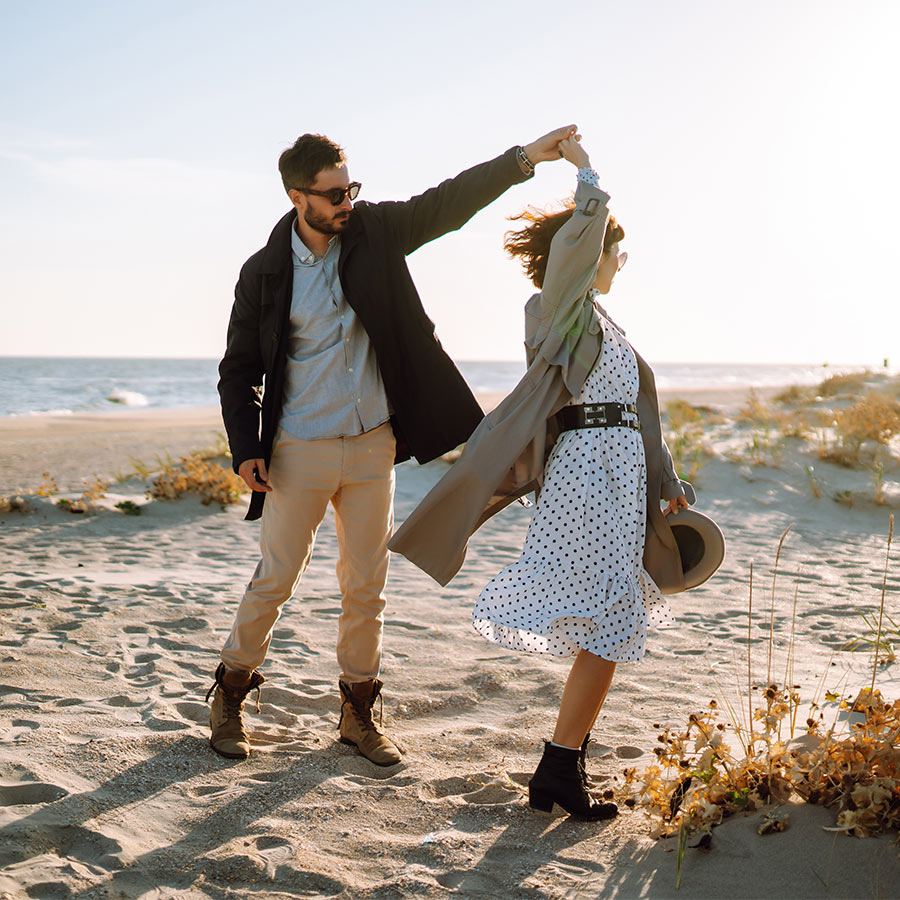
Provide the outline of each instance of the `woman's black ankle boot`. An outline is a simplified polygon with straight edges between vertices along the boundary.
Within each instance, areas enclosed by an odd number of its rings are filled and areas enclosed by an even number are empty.
[[[589,788],[592,786],[592,781],[588,774],[586,767],[587,750],[590,739],[590,732],[588,732],[584,739],[580,748],[579,759],[579,768],[582,775],[582,779],[586,787]]]
[[[597,802],[588,794],[580,767],[580,750],[554,746],[549,740],[545,744],[543,757],[529,783],[529,805],[539,812],[553,814],[555,804],[569,814],[582,819],[595,820],[612,818],[618,814],[618,808],[615,803]]]

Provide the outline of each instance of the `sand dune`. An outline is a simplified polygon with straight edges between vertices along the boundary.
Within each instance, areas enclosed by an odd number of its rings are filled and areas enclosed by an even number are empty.
[[[108,509],[77,517],[34,497],[31,512],[0,517],[0,898],[410,897],[563,898],[675,896],[674,841],[651,841],[643,812],[627,810],[611,823],[591,824],[538,817],[527,808],[523,790],[552,726],[567,663],[505,652],[479,639],[469,624],[470,605],[484,582],[519,553],[530,513],[517,504],[490,522],[473,538],[465,568],[446,590],[398,556],[392,562],[385,640],[386,722],[408,753],[401,766],[379,770],[335,740],[338,711],[334,641],[340,602],[335,576],[336,540],[330,514],[320,533],[312,566],[279,621],[264,674],[259,713],[250,712],[255,753],[246,763],[222,760],[207,747],[207,693],[220,646],[257,555],[258,525],[242,521],[243,507],[204,507],[197,499],[149,503],[138,517]],[[712,697],[745,684],[749,566],[756,570],[753,667],[763,678],[772,569],[778,539],[789,524],[775,597],[775,671],[784,669],[795,585],[798,592],[795,680],[810,698],[822,679],[829,689],[865,681],[872,657],[839,649],[880,595],[888,510],[861,503],[850,509],[808,493],[803,459],[789,453],[779,471],[716,459],[700,471],[697,506],[715,516],[728,537],[728,559],[713,581],[671,600],[679,625],[652,636],[645,661],[621,666],[594,734],[590,771],[602,785],[614,786],[624,767],[649,763],[659,723],[681,724]],[[835,811],[795,805],[787,832],[759,838],[754,815],[736,817],[715,830],[712,851],[688,850],[680,897],[900,897],[900,863],[891,837],[861,840],[822,831]],[[81,476],[114,470],[126,455],[180,454],[216,430],[214,415],[175,422],[141,413],[119,426],[46,427],[33,469],[49,470],[74,491]],[[398,467],[397,520],[401,521],[446,467],[440,462]],[[6,494],[20,472],[25,450],[0,467]],[[878,676],[884,694],[900,698],[896,665]],[[0,447],[39,439],[0,425]],[[143,499],[137,480],[114,486],[115,497]],[[896,608],[900,566],[889,571],[889,600]]]

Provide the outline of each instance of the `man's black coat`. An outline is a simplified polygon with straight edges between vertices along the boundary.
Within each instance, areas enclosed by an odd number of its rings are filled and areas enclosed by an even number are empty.
[[[339,277],[347,301],[355,311],[370,338],[393,412],[391,423],[397,439],[397,463],[413,456],[422,464],[465,442],[484,415],[468,387],[439,342],[413,283],[404,257],[426,243],[459,227],[514,184],[526,179],[516,159],[516,147],[499,157],[472,168],[405,202],[356,203],[341,237]],[[235,471],[245,459],[260,458],[270,461],[274,436],[281,416],[292,294],[291,231],[297,216],[293,209],[277,223],[266,246],[251,257],[241,270],[228,329],[227,348],[220,365],[218,388]],[[265,492],[253,492],[247,519],[261,516]]]

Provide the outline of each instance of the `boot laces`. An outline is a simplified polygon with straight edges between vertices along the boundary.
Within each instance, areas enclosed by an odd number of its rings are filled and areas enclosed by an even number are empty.
[[[373,713],[374,701],[369,703],[355,696],[351,692],[348,698],[352,709],[363,725],[377,730],[382,728],[383,724],[383,697],[379,691],[378,695],[379,705],[379,715],[378,724],[376,727],[373,717]]]
[[[237,694],[223,689],[223,710],[227,718],[239,718],[242,712],[243,705],[246,694]],[[258,695],[257,697],[257,711],[258,709]]]
[[[226,718],[240,718],[245,697],[255,688],[256,692],[255,704],[257,714],[261,711],[260,706],[261,682],[243,691],[226,687],[223,683],[216,681],[208,690],[206,696],[206,702],[217,688],[221,688],[223,699],[223,708]]]

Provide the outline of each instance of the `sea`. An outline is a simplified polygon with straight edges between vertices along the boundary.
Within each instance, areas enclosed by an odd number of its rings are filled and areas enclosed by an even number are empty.
[[[216,389],[218,361],[214,359],[72,358],[0,357],[0,417],[23,416],[72,415],[80,413],[111,412],[139,408],[163,409],[217,406],[219,401]],[[684,390],[718,387],[765,387],[792,384],[813,386],[837,371],[861,370],[862,366],[831,366],[804,364],[690,363],[660,363],[653,365],[658,388]],[[524,372],[524,362],[486,361],[457,361],[458,367],[474,392],[507,392],[514,386]]]

